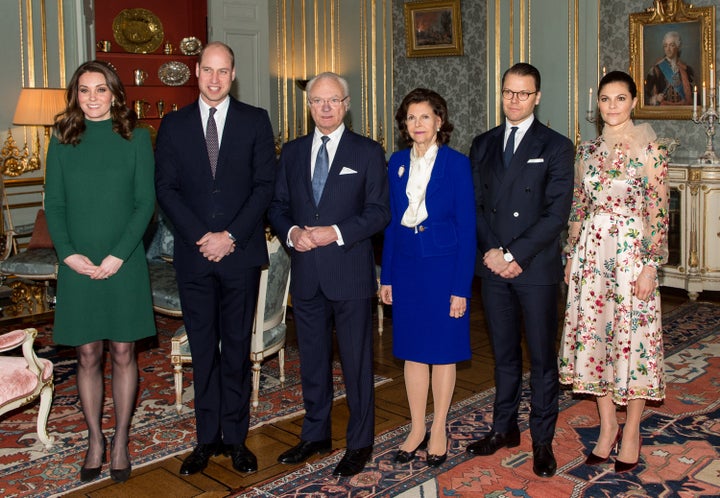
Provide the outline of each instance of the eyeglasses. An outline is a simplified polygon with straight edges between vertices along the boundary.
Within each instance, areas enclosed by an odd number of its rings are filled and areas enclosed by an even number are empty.
[[[502,90],[502,95],[505,100],[512,100],[515,96],[520,101],[527,101],[530,96],[537,93],[537,91],[532,92],[524,91],[519,91],[517,92],[507,89]]]
[[[329,99],[313,98],[308,100],[309,105],[316,107],[322,107],[326,104],[333,108],[339,107],[345,100],[349,98],[349,95],[341,99],[336,97]]]

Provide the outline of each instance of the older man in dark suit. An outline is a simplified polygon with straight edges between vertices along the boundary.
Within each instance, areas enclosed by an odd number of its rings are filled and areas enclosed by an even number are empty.
[[[250,341],[259,285],[260,269],[268,260],[264,231],[263,216],[271,200],[276,169],[276,161],[272,128],[266,111],[241,103],[228,95],[235,76],[233,51],[227,45],[213,41],[202,50],[196,68],[201,97],[197,101],[165,117],[158,133],[156,155],[156,180],[157,200],[175,228],[174,265],[176,270],[184,321],[193,358],[196,426],[198,445],[182,464],[180,474],[193,474],[205,469],[211,456],[224,452],[230,454],[235,469],[241,472],[257,471],[257,459],[244,444],[249,428],[249,402],[251,390]]]
[[[291,291],[300,355],[303,395],[306,412],[299,444],[279,456],[281,463],[300,463],[314,454],[331,451],[331,411],[333,395],[332,370],[333,345],[332,332],[335,327],[346,388],[350,416],[347,429],[347,451],[334,471],[334,475],[347,476],[358,474],[371,457],[374,431],[373,347],[371,320],[371,301],[377,291],[371,236],[384,228],[390,219],[386,163],[380,144],[345,129],[343,119],[350,105],[346,80],[333,73],[322,73],[311,80],[306,87],[311,114],[316,126],[315,132],[283,145],[274,197],[269,212],[271,224],[291,249]]]
[[[506,123],[474,138],[470,154],[474,179],[477,212],[478,260],[476,272],[482,279],[482,298],[495,359],[496,394],[492,430],[487,436],[468,446],[468,452],[479,455],[489,455],[504,447],[513,447],[521,444],[517,420],[522,384],[521,322],[523,322],[531,361],[531,404],[530,429],[533,445],[533,470],[539,476],[550,477],[557,471],[552,444],[558,412],[559,384],[556,345],[558,326],[557,308],[559,284],[563,277],[560,236],[568,221],[573,185],[573,145],[567,138],[541,124],[534,116],[534,107],[540,103],[540,73],[528,63],[518,63],[506,71],[502,80],[502,100]]]

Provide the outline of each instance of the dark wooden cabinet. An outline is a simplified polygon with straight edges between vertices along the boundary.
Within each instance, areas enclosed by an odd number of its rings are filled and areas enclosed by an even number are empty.
[[[173,106],[182,107],[197,99],[198,94],[195,67],[197,55],[184,55],[180,49],[183,38],[196,37],[204,47],[207,42],[207,0],[145,0],[141,2],[126,0],[103,0],[95,2],[95,24],[98,47],[95,58],[111,63],[116,69],[125,87],[129,106],[142,107],[144,117],[140,120],[156,129],[160,122],[158,103],[163,102],[165,113],[171,112]],[[161,67],[172,61],[184,64],[189,69],[190,77],[183,85],[174,86],[163,83],[158,74]],[[113,30],[113,23],[121,14],[126,26],[125,32],[136,36],[138,42],[131,36],[120,35],[126,48],[118,42]],[[162,35],[156,34],[148,41],[148,25],[158,18],[162,26]],[[138,4],[152,14],[128,16],[120,13],[128,9],[139,9]],[[142,85],[136,85],[135,70],[144,71],[147,75]],[[110,51],[104,51],[100,48],[105,40],[110,42]],[[137,53],[133,50],[144,50],[149,46],[158,45],[145,53]],[[167,43],[172,50],[166,54]]]

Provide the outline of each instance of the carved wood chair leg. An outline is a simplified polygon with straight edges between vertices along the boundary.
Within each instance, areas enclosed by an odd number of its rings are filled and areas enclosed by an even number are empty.
[[[176,412],[180,413],[182,409],[182,388],[183,390],[182,381],[182,365],[177,363],[174,367],[175,400]]]
[[[285,383],[285,347],[283,346],[278,352],[278,357],[280,377],[280,382],[283,387]]]
[[[259,388],[260,382],[261,362],[253,360],[252,363],[252,389],[251,400],[253,408],[257,408],[259,404]]]
[[[38,438],[44,445],[47,450],[50,450],[54,442],[54,437],[50,437],[47,430],[47,424],[51,407],[53,395],[53,388],[52,383],[49,383],[42,388],[40,396],[40,404],[37,422],[37,430]]]

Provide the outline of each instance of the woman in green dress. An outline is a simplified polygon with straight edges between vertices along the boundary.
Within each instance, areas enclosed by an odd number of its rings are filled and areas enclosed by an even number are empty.
[[[89,481],[99,476],[106,458],[106,441],[102,431],[102,409],[104,402],[104,345],[107,340],[112,366],[112,393],[114,405],[115,432],[110,451],[110,475],[116,482],[129,479],[131,468],[128,446],[128,433],[136,398],[138,375],[134,341],[156,334],[147,266],[142,238],[155,207],[153,151],[147,129],[135,128],[136,114],[126,106],[125,90],[113,68],[103,61],[91,61],[80,65],[67,87],[67,109],[57,116],[48,152],[45,208],[50,233],[60,262],[58,276],[57,302],[53,335],[56,343],[75,346],[78,358],[77,385],[83,412],[88,429],[88,449],[80,474],[81,481]]]

